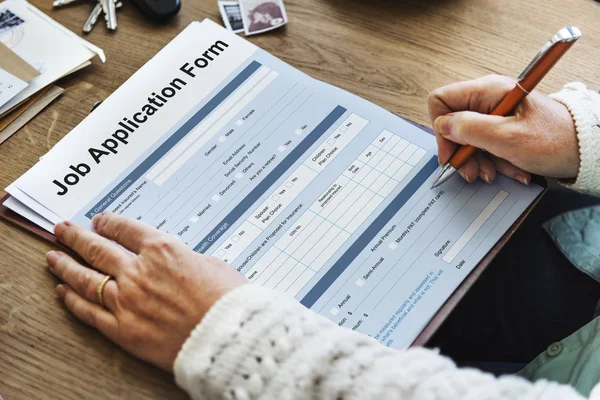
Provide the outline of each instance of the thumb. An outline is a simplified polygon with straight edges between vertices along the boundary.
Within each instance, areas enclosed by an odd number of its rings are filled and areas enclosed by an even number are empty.
[[[440,116],[434,122],[434,128],[436,132],[444,138],[456,143],[464,145],[468,144],[478,148],[483,149],[500,157],[510,148],[510,142],[518,130],[518,122],[512,117],[507,117],[488,115],[470,111],[462,111]]]

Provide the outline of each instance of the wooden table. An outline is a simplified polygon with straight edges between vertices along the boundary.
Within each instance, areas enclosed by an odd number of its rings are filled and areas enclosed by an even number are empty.
[[[492,73],[516,76],[544,42],[562,25],[575,24],[583,30],[584,36],[540,86],[546,92],[558,90],[563,83],[579,79],[596,89],[600,88],[600,4],[590,0],[388,0],[286,0],[290,23],[285,29],[249,39],[254,43],[310,75],[346,89],[398,114],[424,124],[429,124],[425,99],[429,91],[444,84]],[[0,223],[0,237],[4,240],[0,252],[0,395],[6,399],[183,399],[187,396],[175,386],[172,376],[129,356],[93,330],[82,325],[67,313],[55,294],[56,281],[48,272],[43,255],[52,248],[46,243],[5,223]],[[108,60],[105,65],[99,62],[59,82],[68,91],[41,114],[0,147],[0,186],[5,187],[26,171],[63,136],[86,116],[95,102],[104,99],[193,20],[208,18],[220,21],[216,0],[183,0],[183,7],[179,15],[167,25],[157,26],[147,22],[133,5],[127,3],[119,13],[119,29],[111,34],[99,23],[87,39],[105,50]],[[52,10],[50,0],[32,0],[33,4],[73,31],[79,32],[93,5],[83,4],[59,10]]]

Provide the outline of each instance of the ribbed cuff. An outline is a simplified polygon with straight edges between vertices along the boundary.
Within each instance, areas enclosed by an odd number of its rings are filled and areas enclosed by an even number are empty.
[[[587,89],[583,83],[575,82],[566,85],[560,92],[550,95],[551,98],[565,105],[573,117],[578,137],[580,153],[580,166],[578,175],[575,181],[571,183],[563,181],[559,181],[566,187],[579,191],[596,195],[600,195],[600,94]]]
[[[241,334],[241,326],[252,310],[265,308],[271,299],[269,293],[253,284],[245,284],[233,290],[217,301],[192,332],[182,347],[174,363],[175,380],[180,387],[191,393],[198,382],[193,382],[191,378],[211,375],[211,387],[224,387],[227,379],[236,372],[237,360],[225,360],[219,348],[230,345],[236,337]],[[243,358],[243,354],[238,354],[239,359]],[[219,373],[210,373],[209,369]],[[215,357],[220,354],[219,359]],[[224,380],[220,382],[214,380]]]

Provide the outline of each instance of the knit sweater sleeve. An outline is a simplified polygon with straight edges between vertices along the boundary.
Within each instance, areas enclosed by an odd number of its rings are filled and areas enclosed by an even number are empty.
[[[565,186],[584,193],[600,196],[600,93],[587,89],[583,83],[575,82],[566,85],[560,92],[550,95],[550,97],[566,106],[573,118],[576,128],[580,152],[580,167],[578,175],[574,183],[565,183]]]
[[[365,399],[439,400],[452,399],[559,399],[568,400],[583,399],[572,388],[545,381],[539,381],[533,384],[515,376],[498,378],[472,369],[459,369],[448,359],[431,350],[416,348],[405,350],[393,350],[366,336],[341,327],[305,308],[284,294],[247,284],[230,292],[216,303],[184,344],[174,364],[176,382],[195,399],[239,399],[243,400],[264,399],[329,399],[342,400]]]

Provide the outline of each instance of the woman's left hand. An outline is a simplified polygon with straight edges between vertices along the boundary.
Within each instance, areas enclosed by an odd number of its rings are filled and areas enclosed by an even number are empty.
[[[219,259],[198,254],[170,235],[159,231],[136,220],[109,213],[102,213],[92,220],[97,234],[69,222],[60,223],[55,228],[55,233],[59,240],[77,253],[95,269],[88,268],[63,252],[51,251],[46,255],[50,269],[64,284],[57,286],[57,293],[72,313],[83,322],[96,328],[108,338],[132,354],[165,370],[172,371],[176,356],[191,332],[216,301],[229,291],[247,282],[243,276]],[[113,278],[107,282],[102,292],[104,306],[100,305],[97,292],[100,284],[108,274]]]

